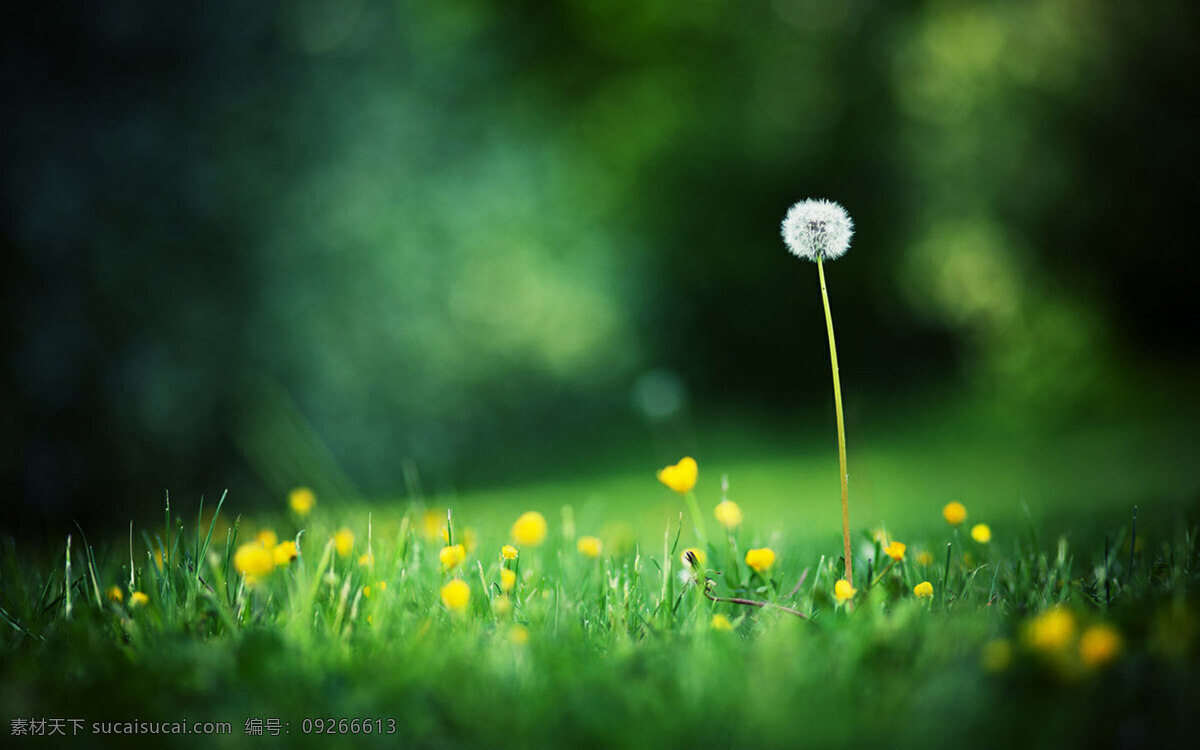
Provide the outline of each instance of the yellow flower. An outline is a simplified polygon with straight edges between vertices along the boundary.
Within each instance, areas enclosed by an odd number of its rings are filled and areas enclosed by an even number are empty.
[[[695,486],[698,475],[698,464],[692,457],[684,457],[677,464],[663,468],[657,472],[657,478],[665,485],[676,492],[682,494],[689,492]]]
[[[906,549],[906,545],[897,541],[893,541],[883,549],[883,552],[897,562],[904,559]]]
[[[143,606],[149,603],[149,597],[144,593],[140,591],[134,591],[130,597],[130,606],[133,607]]]
[[[370,599],[375,590],[376,591],[382,592],[387,590],[387,582],[381,580],[376,583],[374,587],[368,585],[363,587],[363,596]]]
[[[916,559],[919,564],[923,566],[930,566],[933,562],[933,555],[928,551],[922,550],[917,553]]]
[[[363,596],[369,599],[372,593],[370,584],[363,587]]]
[[[742,523],[743,515],[739,505],[729,500],[724,500],[714,507],[714,516],[722,526],[729,530],[733,530]]]
[[[342,557],[346,557],[350,555],[353,549],[355,540],[355,535],[349,528],[343,527],[335,533],[333,538],[338,555]]]
[[[994,639],[984,645],[981,655],[981,665],[988,672],[997,673],[1005,670],[1012,661],[1012,647],[1007,639]]]
[[[449,571],[460,565],[466,557],[466,550],[463,544],[458,544],[444,547],[439,553],[439,557],[443,570]]]
[[[538,546],[544,541],[547,531],[547,524],[545,518],[539,513],[535,511],[530,511],[521,515],[514,524],[511,530],[511,534],[518,544],[526,546]]]
[[[371,567],[374,563],[373,553],[368,552],[361,555],[358,560],[358,565],[361,567]]]
[[[440,595],[442,601],[446,608],[454,612],[460,612],[464,611],[469,603],[471,593],[469,585],[462,580],[457,578],[450,581],[441,588]]]
[[[271,572],[275,565],[274,557],[271,552],[258,541],[241,544],[234,555],[234,564],[238,572],[253,577],[262,576]]]
[[[107,596],[110,601],[121,603],[123,600],[123,590],[118,586],[112,586],[107,592]]]
[[[1055,652],[1063,650],[1071,643],[1075,633],[1075,620],[1069,611],[1056,607],[1045,611],[1040,614],[1026,626],[1026,638],[1033,648],[1046,652]]]
[[[511,545],[504,545],[501,550],[501,558],[504,560],[513,560],[517,558],[518,554],[517,548]]]
[[[474,552],[478,545],[478,534],[473,527],[466,527],[461,532],[459,539],[468,553]]]
[[[301,517],[307,516],[316,504],[316,498],[314,493],[309,487],[297,487],[290,491],[288,498],[288,503],[291,510]]]
[[[707,560],[707,556],[705,551],[697,547],[689,547],[682,553],[681,558],[686,565],[688,562],[688,552],[695,558],[697,566],[702,566],[706,564]]]
[[[519,625],[512,625],[508,632],[508,637],[511,643],[518,646],[526,644],[528,642],[529,634],[526,627]]]
[[[934,589],[930,581],[923,581],[915,586],[913,590],[915,596],[919,598],[931,598],[934,594]]]
[[[507,593],[514,588],[517,578],[516,572],[508,569],[501,569],[500,574],[500,587],[502,591]]]
[[[849,582],[844,579],[838,579],[834,588],[835,597],[839,603],[843,603],[851,599],[856,595],[857,591]]]
[[[710,627],[712,630],[723,631],[729,631],[733,630],[733,625],[726,615],[718,613],[719,614],[714,614],[710,623]]]
[[[980,523],[972,527],[971,531],[971,535],[974,540],[981,544],[986,544],[990,542],[992,537],[990,527],[986,524]]]
[[[498,596],[493,600],[492,605],[493,612],[497,615],[503,617],[511,613],[512,607],[511,600],[506,596]]]
[[[426,541],[432,541],[441,536],[445,539],[445,522],[447,517],[446,512],[435,509],[429,509],[423,512],[421,523],[421,529],[422,535]]]
[[[945,519],[950,525],[958,525],[965,521],[967,517],[967,512],[965,507],[961,502],[954,501],[945,505],[942,512]]]
[[[272,555],[275,566],[281,566],[286,565],[298,557],[296,545],[294,541],[285,541],[275,545],[272,549]]]
[[[278,542],[277,535],[271,530],[261,530],[256,536],[256,540],[264,546],[267,550],[273,549]]]
[[[1111,661],[1119,652],[1121,648],[1121,639],[1119,633],[1112,626],[1105,624],[1091,626],[1085,630],[1080,640],[1079,647],[1080,658],[1084,665],[1090,668],[1096,668],[1104,665]]]
[[[593,536],[581,536],[577,542],[577,548],[578,552],[586,557],[593,559],[598,558],[602,551],[602,545],[601,540]]]
[[[758,573],[762,573],[767,570],[774,564],[776,555],[770,548],[749,549],[745,556],[745,561],[747,565]]]

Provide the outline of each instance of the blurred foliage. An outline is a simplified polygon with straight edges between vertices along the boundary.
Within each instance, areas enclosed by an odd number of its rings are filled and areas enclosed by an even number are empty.
[[[412,464],[444,483],[494,475],[504,466],[631,425],[637,405],[649,417],[700,404],[828,409],[826,351],[814,271],[783,253],[777,225],[790,202],[815,195],[842,201],[859,226],[852,252],[829,273],[847,389],[901,396],[917,385],[963,379],[1010,420],[1060,418],[1107,399],[1138,360],[1137,377],[1195,364],[1197,321],[1187,305],[1195,278],[1196,4],[1182,0],[1144,3],[1004,2],[633,1],[408,3],[358,0],[160,5],[127,1],[3,10],[4,163],[0,235],[5,251],[0,472],[25,511],[81,513],[114,501],[233,486],[276,494],[305,481],[335,492],[394,490]]]

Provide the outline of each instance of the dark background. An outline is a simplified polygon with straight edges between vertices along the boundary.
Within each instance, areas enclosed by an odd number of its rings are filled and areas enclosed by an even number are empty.
[[[1103,3],[1051,0],[1026,3],[604,0],[571,3],[306,0],[289,3],[64,3],[0,10],[2,336],[0,456],[5,525],[83,520],[124,523],[133,509],[157,506],[164,490],[190,498],[230,488],[245,502],[277,501],[289,486],[312,483],[322,495],[399,493],[414,468],[434,488],[510,482],[656,423],[720,414],[770,422],[829,410],[827,349],[814,268],[785,254],[777,227],[790,203],[811,196],[842,202],[858,225],[850,253],[828,269],[846,389],[883,410],[941,393],[986,405],[994,421],[978,429],[1071,424],[1156,394],[1193,391],[1199,351],[1193,302],[1197,267],[1197,4],[1189,0]]]

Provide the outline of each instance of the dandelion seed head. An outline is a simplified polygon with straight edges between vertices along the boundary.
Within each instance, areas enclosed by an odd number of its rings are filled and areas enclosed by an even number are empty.
[[[847,253],[854,230],[853,222],[844,208],[835,202],[822,199],[810,199],[794,204],[788,211],[782,223],[781,232],[789,251],[796,256],[814,261],[836,259]]]

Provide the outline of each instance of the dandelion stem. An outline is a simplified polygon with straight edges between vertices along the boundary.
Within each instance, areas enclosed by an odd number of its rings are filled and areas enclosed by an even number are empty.
[[[848,501],[848,480],[844,420],[840,386],[840,379],[834,331],[822,260],[818,255],[817,263],[829,341],[838,434],[839,458],[845,562],[845,578],[848,582],[853,583],[852,568],[852,553],[850,539]]]
[[[704,593],[707,598],[712,601],[744,605],[765,608],[775,608],[802,619],[808,619],[807,615],[795,609],[782,605],[764,601],[760,601],[742,598],[730,597],[721,597],[713,595],[709,592],[708,587],[714,583],[711,578],[706,580],[706,584]]]

